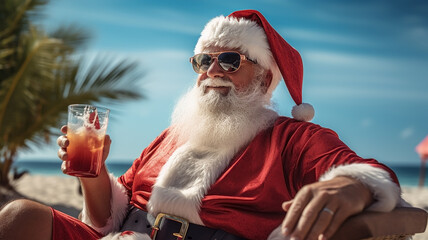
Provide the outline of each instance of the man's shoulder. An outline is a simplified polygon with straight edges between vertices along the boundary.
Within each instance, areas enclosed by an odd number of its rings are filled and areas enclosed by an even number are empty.
[[[304,127],[319,128],[323,128],[319,125],[311,122],[308,122],[297,120],[296,119],[284,116],[279,116],[275,121],[273,127],[274,128],[281,128],[285,127],[290,128],[300,128]]]
[[[318,132],[326,132],[333,133],[335,132],[330,129],[326,128],[314,123],[310,122],[301,121],[288,117],[283,116],[279,116],[275,121],[271,130],[274,133],[279,133],[289,135],[300,134],[304,134],[308,136],[309,136]]]

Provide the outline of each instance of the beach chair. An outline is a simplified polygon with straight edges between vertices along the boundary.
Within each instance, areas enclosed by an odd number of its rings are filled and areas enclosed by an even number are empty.
[[[412,207],[399,207],[390,212],[385,213],[375,212],[364,212],[354,216],[345,221],[345,222],[330,240],[359,240],[363,239],[370,240],[403,240],[417,233],[424,233],[427,225],[428,213],[424,209]]]

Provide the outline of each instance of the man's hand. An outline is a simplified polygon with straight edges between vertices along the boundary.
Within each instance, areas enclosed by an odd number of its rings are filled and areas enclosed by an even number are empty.
[[[357,180],[346,177],[337,177],[332,180],[310,184],[305,186],[298,192],[293,200],[283,203],[283,209],[288,212],[282,224],[282,233],[286,236],[293,240],[318,240],[330,238],[347,218],[363,211],[373,200],[372,195],[369,189]]]

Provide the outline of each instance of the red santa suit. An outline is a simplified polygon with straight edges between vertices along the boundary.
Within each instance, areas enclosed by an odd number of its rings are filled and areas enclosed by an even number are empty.
[[[273,126],[261,132],[246,146],[241,149],[230,161],[226,169],[220,169],[218,178],[209,186],[198,186],[205,189],[206,193],[200,200],[200,205],[183,206],[187,204],[176,201],[172,187],[165,189],[170,194],[159,200],[166,203],[151,213],[148,204],[161,170],[180,146],[176,145],[174,140],[169,137],[169,130],[165,131],[148,146],[125,174],[118,179],[119,186],[113,177],[113,191],[116,196],[113,200],[112,218],[107,226],[101,229],[93,227],[104,234],[119,230],[120,223],[124,220],[129,204],[155,215],[160,212],[176,215],[184,208],[186,212],[196,211],[200,219],[191,219],[195,216],[185,216],[195,223],[222,230],[249,239],[267,239],[268,235],[281,223],[284,218],[285,214],[281,207],[282,202],[293,199],[295,195],[302,186],[318,181],[323,178],[329,179],[335,176],[344,175],[358,178],[374,192],[378,201],[369,208],[376,211],[389,211],[400,202],[398,182],[396,176],[389,168],[373,159],[364,159],[358,156],[343,143],[333,131],[311,123],[303,122],[280,116],[275,122]],[[89,218],[84,216],[84,222],[91,224]],[[172,170],[174,166],[169,166],[168,171]]]
[[[286,117],[279,117],[273,126],[258,134],[250,143],[239,151],[231,160],[229,165],[209,188],[201,201],[199,212],[200,217],[204,225],[214,228],[218,228],[248,239],[265,239],[282,221],[285,215],[281,207],[282,202],[293,199],[298,190],[304,185],[318,181],[323,174],[334,167],[348,164],[363,163],[385,170],[394,181],[398,183],[396,176],[390,169],[373,159],[363,159],[358,156],[341,141],[334,132],[311,123],[297,121]],[[148,202],[155,182],[162,167],[175,151],[177,146],[168,141],[168,131],[166,131],[151,144],[134,163],[131,169],[118,179],[125,187],[130,197],[130,203],[146,211]]]

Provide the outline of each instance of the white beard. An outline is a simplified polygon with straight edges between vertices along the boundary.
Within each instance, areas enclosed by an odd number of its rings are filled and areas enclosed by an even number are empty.
[[[202,82],[201,86],[196,86],[192,89],[181,99],[176,107],[172,117],[171,136],[178,138],[178,144],[181,145],[171,156],[161,170],[154,186],[148,205],[148,209],[151,214],[156,216],[160,212],[176,215],[187,219],[191,222],[203,225],[202,221],[199,216],[199,212],[201,201],[210,187],[229,164],[236,152],[251,141],[257,133],[273,124],[274,120],[278,117],[277,113],[270,108],[270,95],[263,95],[260,84],[255,84],[243,93],[237,93],[232,83],[217,79],[212,80],[207,79]],[[211,86],[228,86],[232,87],[229,94],[225,96],[215,91],[209,91],[204,95],[204,88],[207,83]]]
[[[179,143],[187,142],[196,147],[200,147],[217,149],[232,148],[237,150],[252,139],[259,131],[272,125],[273,121],[278,116],[276,112],[271,109],[270,96],[263,94],[261,84],[254,83],[246,92],[237,92],[234,86],[231,82],[220,79],[205,79],[200,86],[194,86],[178,103],[172,115],[172,134],[178,138]],[[205,85],[216,86],[227,86],[232,88],[226,97],[218,92],[212,90],[204,93]]]

